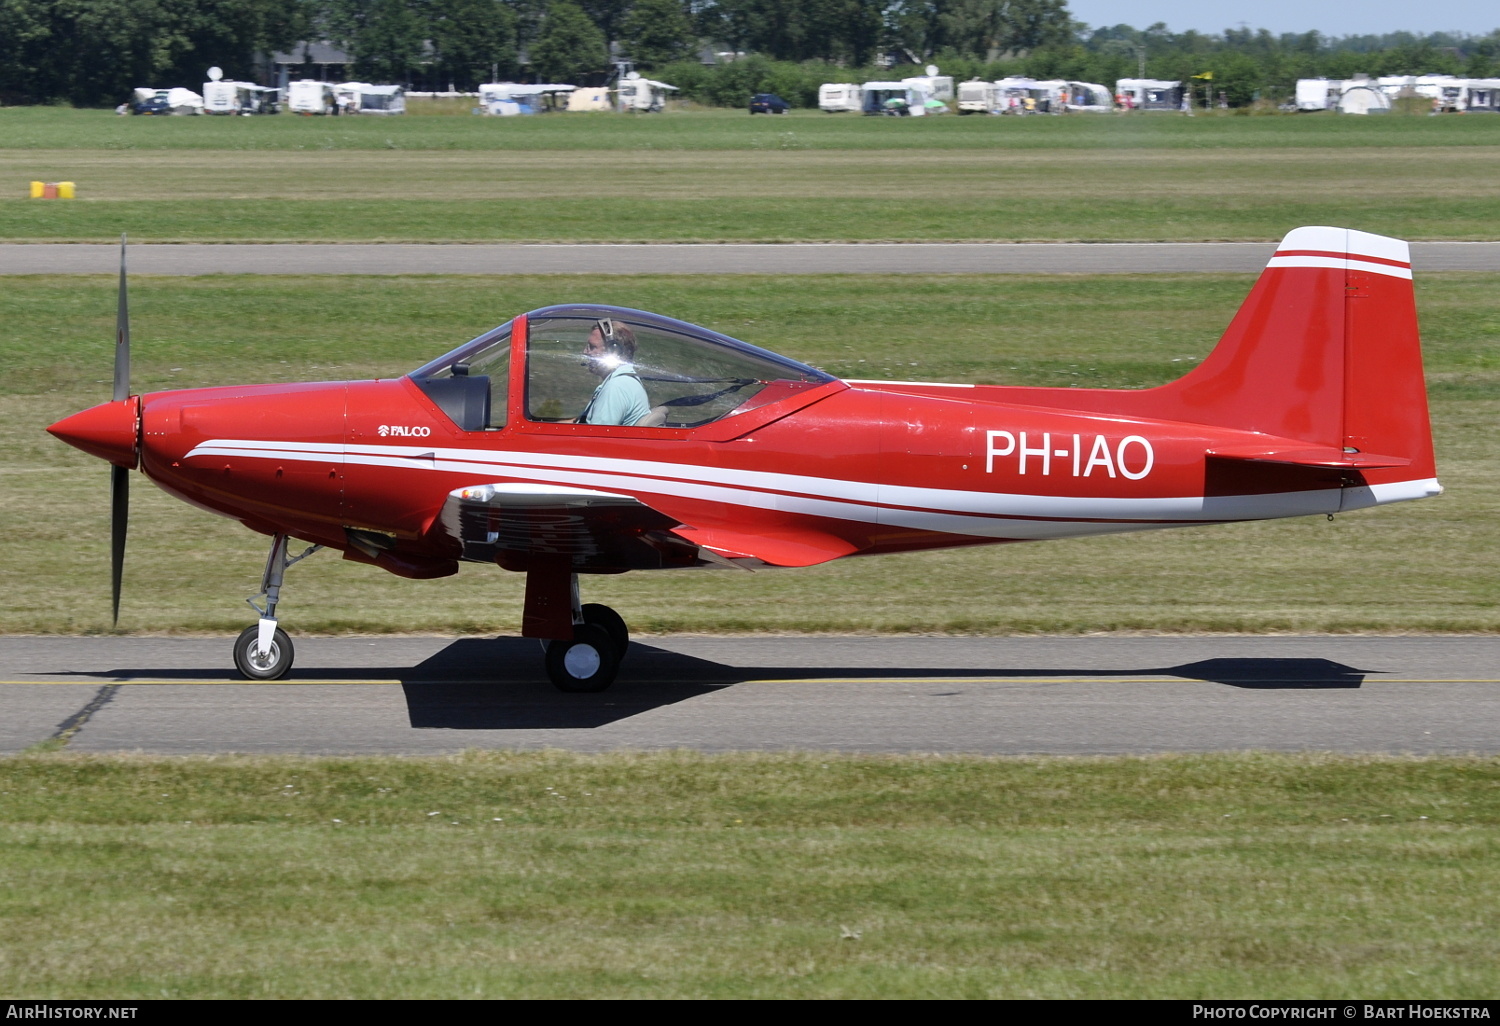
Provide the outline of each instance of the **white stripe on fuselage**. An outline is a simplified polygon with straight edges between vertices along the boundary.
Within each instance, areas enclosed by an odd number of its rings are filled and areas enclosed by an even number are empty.
[[[330,462],[494,478],[503,477],[648,495],[660,495],[870,523],[984,537],[1034,539],[1161,528],[1184,524],[1276,518],[1339,511],[1340,489],[1331,489],[1262,495],[1098,498],[924,488],[667,462],[547,453],[386,445],[281,442],[265,440],[214,439],[197,446],[184,457],[225,456],[287,461]],[[1375,504],[1432,494],[1435,480],[1372,487]]]

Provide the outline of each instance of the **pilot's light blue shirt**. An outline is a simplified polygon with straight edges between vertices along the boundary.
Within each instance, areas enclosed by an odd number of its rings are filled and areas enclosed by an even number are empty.
[[[646,393],[632,364],[623,364],[608,375],[597,387],[581,419],[584,423],[598,425],[631,425],[650,414],[650,405]]]

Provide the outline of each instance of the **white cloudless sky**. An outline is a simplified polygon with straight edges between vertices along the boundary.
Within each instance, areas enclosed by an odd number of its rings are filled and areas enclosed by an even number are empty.
[[[1096,27],[1126,24],[1142,29],[1155,22],[1165,22],[1172,32],[1195,30],[1214,34],[1243,24],[1252,29],[1266,28],[1274,34],[1315,30],[1332,37],[1407,31],[1419,34],[1444,31],[1486,34],[1500,26],[1500,5],[1493,0],[1461,0],[1417,5],[1405,0],[1260,0],[1227,4],[1188,0],[1068,0],[1068,7],[1075,19]]]

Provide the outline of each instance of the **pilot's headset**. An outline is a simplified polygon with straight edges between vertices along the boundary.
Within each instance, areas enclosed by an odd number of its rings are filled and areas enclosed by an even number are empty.
[[[594,329],[598,331],[605,348],[604,353],[598,356],[590,356],[589,360],[597,366],[611,371],[626,362],[625,346],[618,334],[611,318],[601,318],[595,322]]]

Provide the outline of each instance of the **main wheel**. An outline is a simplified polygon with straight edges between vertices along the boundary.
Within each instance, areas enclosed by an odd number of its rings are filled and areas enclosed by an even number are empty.
[[[281,678],[291,669],[294,659],[294,649],[288,635],[279,628],[275,629],[268,653],[258,651],[258,625],[253,625],[242,632],[234,646],[234,661],[240,673],[249,680],[272,680]]]
[[[588,603],[580,607],[584,623],[602,627],[614,642],[617,655],[621,660],[628,650],[630,642],[628,627],[622,617],[613,608],[597,603]]]
[[[558,689],[565,692],[597,692],[605,690],[613,681],[618,670],[619,656],[612,638],[604,628],[590,623],[574,626],[574,639],[570,641],[555,640],[548,643],[545,659],[548,676]]]

